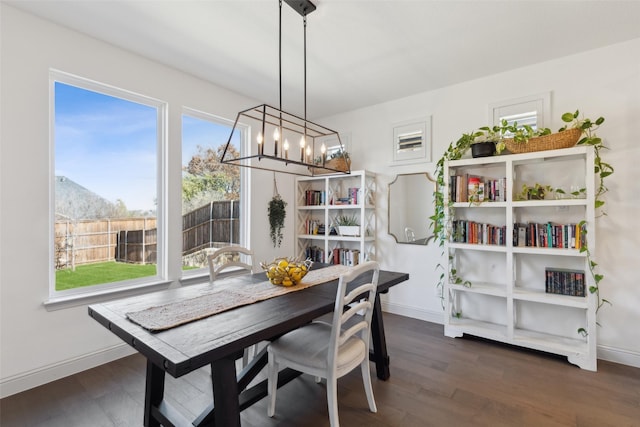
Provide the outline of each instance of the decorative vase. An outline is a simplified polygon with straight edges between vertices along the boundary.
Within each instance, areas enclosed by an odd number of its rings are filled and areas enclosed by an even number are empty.
[[[491,156],[495,153],[496,149],[494,141],[487,141],[475,143],[471,145],[472,156],[473,158],[482,157],[486,157]]]

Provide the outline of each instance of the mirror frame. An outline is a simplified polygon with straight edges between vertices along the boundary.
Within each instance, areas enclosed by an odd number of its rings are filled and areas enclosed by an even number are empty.
[[[410,173],[397,174],[393,180],[387,184],[387,200],[388,204],[387,209],[387,233],[393,237],[397,244],[426,245],[431,241],[435,239],[435,235],[428,236],[417,241],[409,241],[399,240],[395,234],[391,232],[391,186],[401,177],[415,175],[424,175],[424,176],[428,182],[432,183],[433,187],[433,191],[431,194],[436,191],[436,180],[427,172],[416,172]],[[433,205],[433,200],[431,202]]]

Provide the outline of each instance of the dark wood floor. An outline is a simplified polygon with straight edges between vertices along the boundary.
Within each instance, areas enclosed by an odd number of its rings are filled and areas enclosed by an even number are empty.
[[[566,359],[471,338],[454,339],[443,337],[443,326],[384,313],[391,364],[391,377],[389,381],[372,380],[379,413],[369,412],[358,370],[339,380],[339,415],[342,426],[537,426],[640,426],[640,369],[599,360],[597,373],[582,370],[568,363]],[[135,355],[0,400],[0,426],[5,427],[44,426],[50,427],[141,426],[144,392],[145,359]],[[324,382],[317,385],[311,377],[302,376],[279,390],[275,418],[267,418],[264,399],[241,414],[243,427],[292,426],[316,427],[329,425]],[[172,405],[193,419],[209,403],[212,394],[207,368],[177,379],[168,377],[166,391]]]

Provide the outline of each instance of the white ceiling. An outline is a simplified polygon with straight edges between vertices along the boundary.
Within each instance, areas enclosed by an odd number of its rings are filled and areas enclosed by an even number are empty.
[[[308,118],[315,119],[516,68],[640,37],[640,1],[542,1],[372,0],[316,0],[317,10],[308,16],[307,35],[307,72]],[[203,0],[195,1],[123,0],[19,1],[1,0],[8,4],[184,71],[262,102],[278,107],[278,0]],[[297,114],[303,113],[303,64],[302,17],[283,3],[283,110]]]

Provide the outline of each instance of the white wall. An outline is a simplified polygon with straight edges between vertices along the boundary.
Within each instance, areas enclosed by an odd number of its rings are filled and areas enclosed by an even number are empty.
[[[96,365],[130,352],[130,348],[88,316],[86,304],[49,312],[41,305],[48,298],[49,206],[49,68],[56,69],[169,102],[169,162],[171,193],[169,204],[169,257],[177,262],[169,266],[169,278],[175,287],[180,276],[181,181],[181,108],[185,106],[234,120],[237,112],[259,103],[125,51],[24,13],[4,4],[0,4],[2,50],[1,63],[0,192],[1,196],[0,239],[1,266],[0,273],[0,398],[8,395]],[[271,246],[268,231],[267,204],[273,193],[273,175],[259,171],[252,174],[251,245],[258,261],[276,255],[293,253],[293,240],[290,236],[276,252]],[[288,175],[277,182],[280,192],[289,203],[286,230],[293,230],[293,179]]]
[[[237,111],[262,102],[247,99],[185,74],[0,4],[1,69],[0,121],[0,398],[116,358],[132,350],[87,315],[87,305],[47,312],[42,304],[48,297],[49,210],[48,70],[54,68],[169,102],[170,226],[170,250],[180,251],[180,109],[183,105],[232,119]],[[603,295],[615,304],[599,316],[603,326],[599,333],[601,355],[639,366],[640,342],[636,328],[639,320],[640,293],[633,270],[640,248],[637,227],[631,227],[633,214],[638,212],[640,189],[633,173],[633,159],[640,158],[631,123],[640,116],[640,39],[636,41],[391,102],[320,121],[339,130],[352,132],[353,169],[365,168],[378,173],[378,253],[384,268],[411,273],[411,282],[393,288],[384,306],[389,310],[441,323],[442,312],[433,288],[440,273],[434,269],[440,261],[440,250],[434,246],[398,245],[386,232],[386,185],[396,173],[434,170],[434,163],[399,167],[389,167],[392,123],[433,114],[433,159],[437,159],[447,144],[463,132],[486,123],[486,103],[553,90],[553,117],[578,107],[591,116],[602,115],[608,119],[601,133],[612,150],[604,156],[617,168],[610,180],[607,199],[609,216],[599,221],[596,257],[606,277],[602,284]],[[294,253],[293,224],[293,177],[279,174],[278,187],[288,206],[283,247],[272,249],[268,235],[267,204],[273,193],[273,175],[256,170],[251,179],[251,245],[260,261]],[[169,277],[176,286],[180,273],[179,261],[169,266]],[[177,261],[180,255],[172,251],[170,256]]]
[[[609,191],[605,196],[607,216],[597,219],[597,246],[594,258],[605,277],[601,283],[601,295],[613,303],[613,307],[604,307],[599,314],[598,357],[640,367],[640,289],[635,269],[640,259],[640,228],[634,220],[640,210],[640,185],[635,162],[640,160],[640,150],[636,128],[640,112],[640,39],[556,60],[365,108],[322,120],[323,124],[350,132],[352,137],[351,148],[354,168],[364,167],[378,173],[378,252],[383,268],[410,272],[410,282],[394,287],[383,306],[388,310],[442,323],[441,303],[434,290],[440,274],[436,267],[437,263],[446,264],[437,245],[422,247],[397,244],[386,232],[387,205],[386,198],[387,183],[398,173],[426,171],[434,175],[435,165],[450,142],[457,140],[461,134],[491,123],[487,111],[490,103],[551,91],[551,129],[557,129],[563,125],[560,119],[561,113],[578,109],[592,119],[602,116],[607,120],[598,133],[610,149],[602,154],[604,161],[614,165],[615,173],[605,180]],[[433,142],[431,163],[399,167],[390,165],[393,124],[432,114]]]

